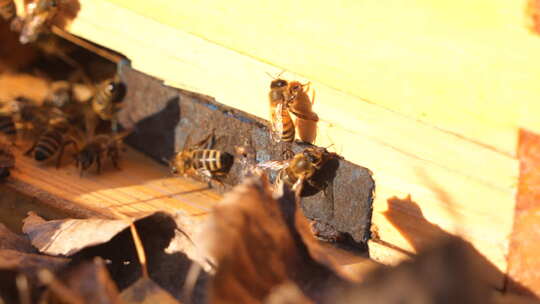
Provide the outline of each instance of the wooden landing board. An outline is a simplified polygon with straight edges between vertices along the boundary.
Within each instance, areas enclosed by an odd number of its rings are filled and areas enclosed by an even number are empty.
[[[173,213],[180,210],[191,216],[197,217],[207,214],[215,203],[220,199],[219,195],[212,190],[208,190],[207,186],[185,178],[169,176],[168,169],[130,149],[121,165],[123,170],[116,170],[106,163],[102,175],[96,175],[94,170],[89,171],[81,178],[77,170],[73,165],[63,166],[58,170],[51,166],[39,166],[31,159],[22,155],[20,151],[16,150],[17,163],[12,175],[16,183],[24,183],[31,187],[35,187],[47,192],[51,195],[76,205],[83,209],[88,209],[104,216],[111,217],[111,210],[127,216],[135,216],[145,213],[161,210]],[[65,162],[69,162],[69,153],[66,153]]]
[[[434,225],[445,232],[461,234],[473,243],[502,273],[506,272],[506,256],[513,218],[514,194],[518,177],[518,163],[514,156],[516,133],[513,123],[491,123],[490,117],[480,119],[478,116],[456,115],[452,107],[440,107],[452,115],[452,122],[462,131],[450,130],[458,135],[445,131],[438,125],[419,121],[415,115],[409,116],[386,109],[367,100],[318,77],[309,77],[316,92],[315,109],[322,119],[316,144],[323,146],[334,144],[333,149],[350,161],[371,169],[377,184],[374,205],[374,222],[379,228],[381,239],[406,251],[414,252],[439,234],[432,233]],[[268,117],[267,95],[270,78],[265,73],[278,74],[281,69],[193,35],[180,26],[172,25],[138,10],[143,5],[141,1],[124,2],[101,0],[82,0],[78,16],[68,28],[70,32],[125,54],[132,62],[134,68],[163,80],[166,84],[211,96],[221,103],[263,118]],[[401,95],[394,101],[413,107],[412,95]],[[392,88],[392,84],[378,79],[386,93],[400,92]],[[390,201],[404,200],[409,194],[418,207],[402,202],[390,205]],[[284,78],[308,80],[292,73],[284,73]],[[496,110],[514,115],[505,106]],[[305,75],[312,75],[300,69],[290,69]],[[438,100],[442,96],[435,94],[429,97]],[[502,277],[495,280],[502,286]],[[426,93],[417,88],[414,92]],[[391,217],[386,214],[391,207]],[[421,109],[426,102],[418,104]]]
[[[49,166],[39,166],[30,158],[23,156],[19,149],[14,149],[16,157],[16,165],[6,185],[21,193],[42,200],[60,210],[79,217],[89,217],[94,216],[115,218],[117,213],[130,217],[138,216],[156,211],[165,211],[173,214],[177,212],[190,217],[189,223],[201,224],[214,206],[219,202],[222,196],[204,184],[188,178],[172,177],[166,167],[158,164],[142,154],[131,149],[123,156],[121,163],[122,170],[115,170],[109,163],[105,164],[101,175],[96,175],[93,170],[89,171],[81,178],[75,166],[68,164],[69,153],[66,153],[65,164],[59,169]],[[317,248],[322,248],[319,252],[327,255],[326,259],[333,261],[344,275],[356,276],[376,267],[376,263],[356,253],[337,248],[327,244],[316,244]]]

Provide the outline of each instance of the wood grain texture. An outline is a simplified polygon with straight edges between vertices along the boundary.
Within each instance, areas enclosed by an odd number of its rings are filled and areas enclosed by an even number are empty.
[[[21,182],[40,189],[61,200],[77,205],[81,208],[90,210],[107,217],[112,217],[111,210],[127,216],[135,216],[158,210],[168,211],[173,213],[177,210],[182,210],[191,216],[198,216],[208,213],[212,206],[219,200],[220,196],[207,188],[205,185],[189,180],[170,176],[166,168],[159,166],[135,151],[130,151],[121,163],[122,170],[116,170],[107,163],[102,174],[97,176],[92,169],[84,177],[80,177],[77,169],[73,166],[66,166],[57,170],[52,166],[39,166],[31,159],[22,155],[19,151],[15,150],[17,159],[16,168],[12,171],[14,183]],[[17,190],[24,192],[24,186]],[[63,161],[67,162],[67,156]]]
[[[540,139],[540,135],[526,130],[521,130],[520,137],[518,154],[521,163],[520,170],[520,179],[517,196],[517,202],[514,222],[514,226],[511,239],[509,255],[509,268],[508,272],[509,278],[508,291],[528,295],[532,293],[537,297],[540,297],[540,274],[537,269],[540,269],[540,261],[537,256],[540,251]]]

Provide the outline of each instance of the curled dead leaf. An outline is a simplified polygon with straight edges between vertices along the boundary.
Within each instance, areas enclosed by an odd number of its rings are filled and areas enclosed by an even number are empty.
[[[152,304],[156,303],[165,304],[179,304],[181,303],[174,298],[168,293],[164,290],[158,285],[151,280],[147,278],[141,278],[136,282],[132,285],[123,291],[121,295],[122,299],[127,303],[136,304]]]
[[[279,201],[273,198],[270,185],[264,177],[252,177],[229,192],[215,208],[197,240],[206,240],[202,247],[213,259],[218,268],[212,280],[208,296],[210,303],[262,303],[278,286],[290,281],[310,300],[316,301],[341,284],[347,284],[344,280],[329,269],[312,258],[295,225],[297,211],[294,194],[286,188],[282,197],[287,198]]]

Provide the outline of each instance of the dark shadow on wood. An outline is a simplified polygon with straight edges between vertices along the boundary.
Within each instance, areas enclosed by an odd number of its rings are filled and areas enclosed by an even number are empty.
[[[388,199],[388,210],[384,212],[385,217],[393,224],[412,246],[416,251],[420,253],[432,248],[433,244],[440,240],[449,239],[456,239],[463,243],[465,249],[469,254],[474,265],[481,274],[481,278],[484,279],[486,284],[493,282],[492,278],[497,277],[504,278],[506,274],[497,269],[497,267],[487,260],[484,255],[477,250],[471,243],[449,233],[440,228],[439,226],[428,221],[424,216],[418,204],[409,196],[403,199],[395,197]],[[405,218],[408,218],[408,222],[414,222],[414,227],[403,225]],[[427,237],[416,237],[419,227]],[[529,289],[524,295],[537,298]],[[501,288],[501,286],[496,286],[496,288]],[[513,282],[515,284],[520,284]]]
[[[167,101],[165,106],[162,110],[139,121],[135,125],[135,132],[126,138],[127,143],[140,150],[157,160],[162,160],[164,157],[169,158],[173,156],[175,152],[175,129],[180,120],[181,115],[179,103],[179,97],[175,96]],[[150,145],[154,149],[147,149]]]

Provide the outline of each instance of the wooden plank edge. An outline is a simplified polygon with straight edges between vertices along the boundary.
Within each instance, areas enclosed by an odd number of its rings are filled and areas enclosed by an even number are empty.
[[[278,74],[279,69],[186,33],[171,28],[103,0],[96,0],[86,4],[69,28],[72,33],[121,52],[130,58],[135,68],[163,80],[169,85],[213,96],[219,102],[265,119],[269,117],[266,96],[270,79],[265,73]],[[474,178],[495,186],[508,189],[515,186],[517,178],[517,161],[511,156],[497,152],[471,141],[371,104],[349,95],[313,81],[311,86],[316,88],[317,98],[315,108],[320,114],[319,134],[316,144],[320,146],[335,145],[337,151],[356,164],[366,163],[356,153],[361,147],[360,142],[369,141],[388,146],[402,153],[421,159]],[[135,36],[130,29],[118,26],[118,19],[127,24],[144,24]],[[292,73],[284,73],[285,78],[309,81]],[[97,22],[93,15],[111,15]],[[160,44],[150,43],[156,39],[155,33],[159,33]],[[450,159],[445,156],[449,153],[454,156]],[[350,140],[352,135],[360,141]],[[479,168],[478,164],[491,164]],[[410,138],[418,138],[423,140],[415,141]],[[168,45],[167,49],[159,45]]]
[[[520,130],[518,154],[521,163],[519,185],[516,200],[516,204],[513,231],[511,237],[508,259],[509,266],[506,287],[507,291],[513,293],[540,298],[540,260],[538,257],[540,250],[540,141],[540,134],[532,132],[528,130]]]

